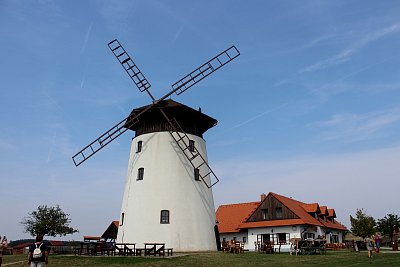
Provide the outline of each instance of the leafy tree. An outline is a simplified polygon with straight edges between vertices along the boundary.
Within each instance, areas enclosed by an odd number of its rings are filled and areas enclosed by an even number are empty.
[[[387,214],[384,218],[380,219],[378,219],[377,226],[377,228],[383,235],[388,236],[391,238],[393,237],[393,230],[395,226],[399,227],[400,229],[400,219],[397,215],[393,214]]]
[[[72,221],[68,218],[69,214],[64,213],[58,205],[55,207],[48,207],[47,205],[43,205],[38,207],[36,211],[29,213],[29,216],[24,218],[21,223],[24,227],[25,232],[29,233],[33,236],[40,235],[46,235],[54,237],[58,235],[60,236],[64,236],[68,234],[72,234],[77,232],[79,232],[68,225]]]
[[[374,218],[370,216],[366,215],[366,214],[363,209],[357,209],[356,213],[355,218],[350,215],[351,229],[352,233],[356,236],[361,236],[359,237],[365,238],[369,236],[372,236],[375,232],[375,225],[376,223]]]

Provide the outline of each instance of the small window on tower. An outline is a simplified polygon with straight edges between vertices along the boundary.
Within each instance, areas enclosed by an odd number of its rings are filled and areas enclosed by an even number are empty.
[[[163,224],[169,224],[169,210],[161,210],[160,223]]]
[[[143,180],[144,174],[144,168],[139,168],[138,171],[137,180]]]
[[[200,181],[200,172],[198,168],[195,168],[194,171],[194,178],[196,181]]]
[[[195,152],[195,141],[193,140],[189,140],[189,151],[191,152]]]
[[[138,141],[137,144],[137,148],[136,153],[138,153],[142,151],[142,141]]]
[[[124,221],[124,217],[125,213],[122,213],[121,216],[121,221],[120,226],[123,226]]]

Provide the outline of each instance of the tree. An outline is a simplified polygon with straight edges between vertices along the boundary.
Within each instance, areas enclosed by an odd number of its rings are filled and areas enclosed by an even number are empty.
[[[79,231],[70,227],[69,228],[70,219],[68,218],[69,214],[64,213],[58,205],[55,207],[48,207],[47,205],[43,205],[38,207],[36,211],[29,213],[29,216],[24,218],[21,223],[24,227],[25,232],[29,233],[33,236],[42,235],[52,236],[54,237],[58,235],[60,236],[64,236],[68,234],[73,234]]]
[[[399,227],[400,229],[400,219],[397,215],[393,214],[387,214],[384,218],[380,219],[379,218],[377,224],[377,228],[381,233],[382,235],[389,236],[391,239],[393,236],[393,230],[395,226]]]
[[[359,237],[365,238],[369,236],[372,236],[375,232],[375,220],[373,217],[366,215],[363,209],[357,209],[355,218],[350,215],[351,229],[352,233],[356,236],[361,236]]]

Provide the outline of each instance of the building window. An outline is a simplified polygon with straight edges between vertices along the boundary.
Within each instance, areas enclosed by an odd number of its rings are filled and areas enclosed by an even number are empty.
[[[315,234],[313,233],[307,233],[306,237],[310,239],[314,239],[315,238]]]
[[[124,217],[125,213],[122,213],[121,216],[121,221],[120,226],[123,226],[124,222]]]
[[[282,211],[282,207],[278,207],[275,209],[275,213],[276,219],[282,219],[282,214],[283,216]]]
[[[286,244],[288,239],[289,239],[289,234],[283,233],[278,233],[277,236],[279,244]]]
[[[268,220],[268,209],[262,209],[262,216],[263,220]]]
[[[137,180],[143,180],[144,174],[144,168],[139,168],[138,171]]]
[[[169,224],[169,210],[161,210],[160,223],[163,224]]]
[[[200,181],[200,172],[198,168],[195,168],[194,171],[194,178],[196,181]]]
[[[244,235],[243,239],[243,243],[246,243],[247,241],[247,239]]]
[[[142,146],[143,142],[142,141],[138,141],[137,144],[137,148],[136,153],[138,153],[142,151]]]
[[[189,151],[191,152],[195,152],[195,141],[193,140],[189,140]]]

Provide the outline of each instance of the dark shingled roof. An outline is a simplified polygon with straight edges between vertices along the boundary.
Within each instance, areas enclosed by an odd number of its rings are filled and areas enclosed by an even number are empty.
[[[155,132],[167,131],[171,130],[171,127],[162,114],[159,109],[162,109],[166,114],[170,120],[175,119],[180,125],[184,132],[202,137],[203,133],[217,124],[217,120],[199,111],[177,102],[170,99],[161,101],[156,105],[152,107],[140,116],[138,123],[131,125],[125,123],[124,127],[128,128],[136,132],[136,136],[143,134]],[[150,106],[151,105],[140,107],[132,110],[129,118],[131,118],[138,114]]]

